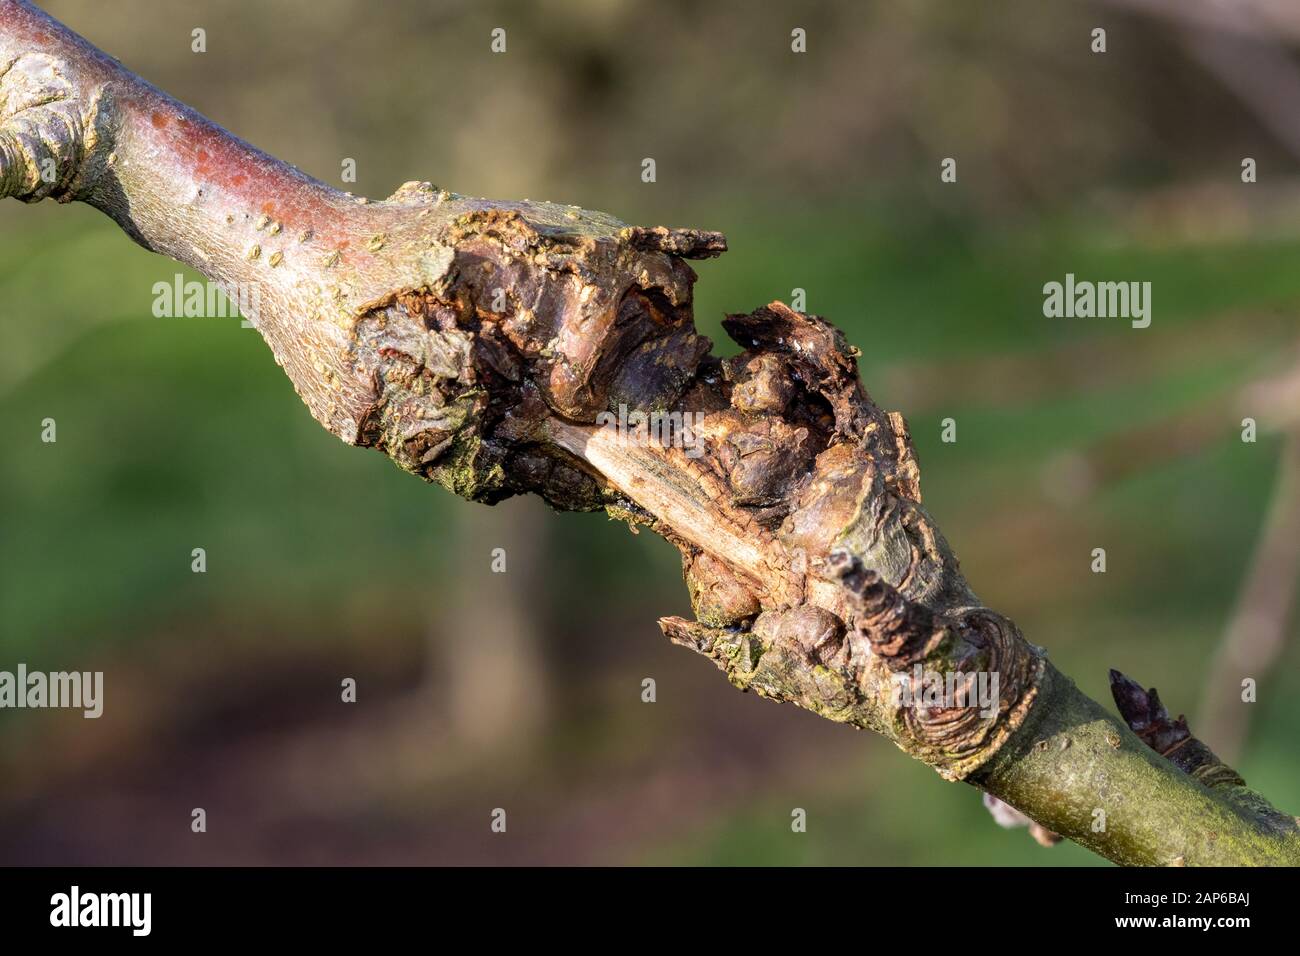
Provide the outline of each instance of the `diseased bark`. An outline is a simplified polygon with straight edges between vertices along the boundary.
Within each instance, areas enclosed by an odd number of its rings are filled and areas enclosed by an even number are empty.
[[[980,603],[920,497],[919,470],[902,415],[878,408],[859,382],[854,351],[830,324],[777,303],[725,321],[742,354],[721,360],[693,327],[691,259],[718,255],[726,243],[717,233],[631,227],[603,214],[555,204],[471,199],[412,182],[381,203],[348,197],[255,150],[163,95],[21,0],[0,0],[0,195],[88,202],[114,218],[135,240],[228,286],[257,286],[261,298],[255,322],[315,418],[347,443],[378,448],[408,471],[487,504],[520,493],[536,493],[561,510],[603,510],[660,533],[680,549],[696,620],[663,619],[668,637],[713,659],[735,686],[885,735],[948,779],[969,781],[1044,825],[1121,863],[1300,863],[1295,820],[1209,787],[1153,750],[1060,674],[1010,620]],[[943,675],[998,675],[993,706],[909,706],[896,696],[897,678],[918,668]],[[620,409],[692,417],[666,441],[642,440],[596,424],[601,414]],[[1106,829],[1093,831],[1098,808],[1106,812]]]

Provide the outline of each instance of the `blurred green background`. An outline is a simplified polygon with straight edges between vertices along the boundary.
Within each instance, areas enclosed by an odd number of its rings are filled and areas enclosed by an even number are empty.
[[[380,199],[405,180],[426,179],[464,194],[571,201],[634,222],[724,230],[732,251],[698,267],[697,321],[728,352],[720,318],[806,289],[807,310],[833,319],[862,351],[863,380],[880,404],[906,413],[921,458],[924,493],[982,599],[1012,616],[1089,694],[1108,702],[1108,666],[1158,686],[1169,707],[1193,717],[1215,679],[1235,688],[1242,675],[1211,672],[1277,483],[1280,437],[1265,427],[1257,444],[1240,442],[1240,389],[1295,364],[1300,293],[1300,176],[1285,120],[1241,91],[1256,46],[1290,66],[1300,31],[1188,26],[1109,3],[920,3],[442,2],[48,0],[43,7],[151,81],[262,148],[339,187]],[[735,692],[709,664],[663,640],[655,618],[690,611],[674,550],[598,515],[555,515],[535,499],[473,507],[329,436],[310,417],[255,332],[230,319],[154,319],[152,286],[180,268],[135,246],[88,207],[0,203],[0,668],[104,670],[105,715],[0,711],[0,863],[347,863],[1092,864],[1100,861],[1071,844],[1047,850],[993,823],[971,788],[947,783],[882,740]],[[1300,651],[1293,619],[1279,657],[1262,673],[1238,769],[1281,807],[1300,811]],[[1043,318],[1041,286],[1065,276],[1153,282],[1153,324]],[[1300,124],[1296,89],[1271,86]],[[342,678],[357,678],[358,703],[339,702]],[[1244,156],[1258,160],[1259,183],[1241,184]],[[490,53],[490,30],[507,28],[507,53]],[[958,158],[958,183],[938,181],[946,156]],[[207,810],[208,834],[190,833],[192,808]],[[495,807],[508,810],[507,835],[488,830]],[[1092,54],[1090,30],[1107,28],[1108,52]],[[807,29],[808,53],[790,52],[792,28]],[[641,158],[656,158],[658,182],[641,183]],[[1090,573],[1094,547],[1107,549],[1108,573]],[[507,574],[488,570],[495,547],[507,549]],[[57,444],[40,442],[42,419],[57,420]],[[190,572],[194,547],[207,549],[207,573]],[[790,832],[794,807],[808,811],[807,833]],[[193,28],[207,30],[207,53],[190,52]],[[343,159],[356,159],[357,183],[339,182]],[[641,702],[642,678],[656,679],[657,703]],[[1213,747],[1220,729],[1192,723]],[[939,440],[950,416],[959,440]]]

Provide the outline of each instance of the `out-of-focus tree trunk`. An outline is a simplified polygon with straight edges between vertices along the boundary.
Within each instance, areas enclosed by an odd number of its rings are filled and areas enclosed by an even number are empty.
[[[430,692],[445,698],[437,703],[445,708],[455,742],[481,750],[503,750],[527,745],[543,730],[550,710],[550,684],[546,661],[546,612],[550,605],[541,564],[545,559],[546,513],[534,499],[515,498],[491,508],[458,509],[450,542],[441,542],[459,556],[445,580],[430,620]]]
[[[1300,576],[1300,432],[1290,432],[1284,439],[1272,499],[1226,635],[1210,667],[1197,723],[1214,742],[1216,751],[1227,760],[1235,760],[1242,751],[1255,702],[1243,700],[1243,681],[1249,679],[1261,685],[1282,651],[1295,606],[1295,595]]]

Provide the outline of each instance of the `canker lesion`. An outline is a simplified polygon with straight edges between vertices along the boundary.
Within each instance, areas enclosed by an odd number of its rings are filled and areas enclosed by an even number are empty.
[[[63,194],[79,172],[84,156],[84,140],[87,123],[85,104],[78,102],[73,86],[65,77],[66,69],[56,58],[42,53],[24,53],[6,63],[0,63],[0,198],[10,196],[29,202]]]
[[[695,619],[666,618],[660,623],[668,637],[714,659],[735,686],[808,708],[828,718],[883,732],[946,776],[960,779],[982,764],[1019,724],[1032,702],[1042,661],[1009,621],[980,606],[920,501],[919,469],[904,419],[875,405],[858,378],[856,353],[831,324],[776,302],[723,322],[741,354],[721,359],[695,328],[691,299],[694,275],[681,256],[709,254],[724,244],[700,231],[618,228],[602,219],[567,233],[551,211],[493,205],[454,214],[433,238],[455,254],[440,282],[387,296],[356,321],[351,367],[373,384],[361,442],[380,448],[403,467],[467,497],[490,503],[512,494],[535,493],[562,510],[605,509],[611,516],[659,533],[680,550]],[[891,674],[916,662],[942,670],[999,669],[1001,694],[990,712],[909,711],[890,700]],[[596,424],[621,405],[639,412],[689,415],[703,448],[696,453]]]

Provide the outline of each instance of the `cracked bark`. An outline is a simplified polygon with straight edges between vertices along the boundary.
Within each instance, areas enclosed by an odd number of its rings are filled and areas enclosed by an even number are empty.
[[[774,303],[724,323],[743,353],[719,359],[693,326],[691,260],[719,255],[724,237],[697,230],[631,227],[605,214],[555,204],[472,199],[423,183],[408,183],[382,203],[344,195],[249,146],[152,87],[22,0],[0,0],[0,196],[87,202],[109,215],[139,244],[191,266],[227,288],[256,287],[260,305],[252,319],[316,420],[347,443],[379,449],[406,470],[480,503],[533,492],[561,510],[601,510],[661,534],[680,549],[696,620],[663,619],[668,637],[713,659],[734,685],[888,737],[948,779],[970,782],[1053,830],[1119,863],[1300,863],[1296,822],[1253,797],[1222,793],[1159,754],[1061,674],[1009,619],[979,602],[921,499],[919,470],[902,415],[880,409],[861,386],[853,350],[830,323]],[[940,674],[1000,676],[991,707],[911,706],[896,695],[897,677],[919,668]],[[598,415],[621,408],[693,417],[667,441],[640,440],[597,425]],[[1106,828],[1093,828],[1098,807],[1106,813]]]

